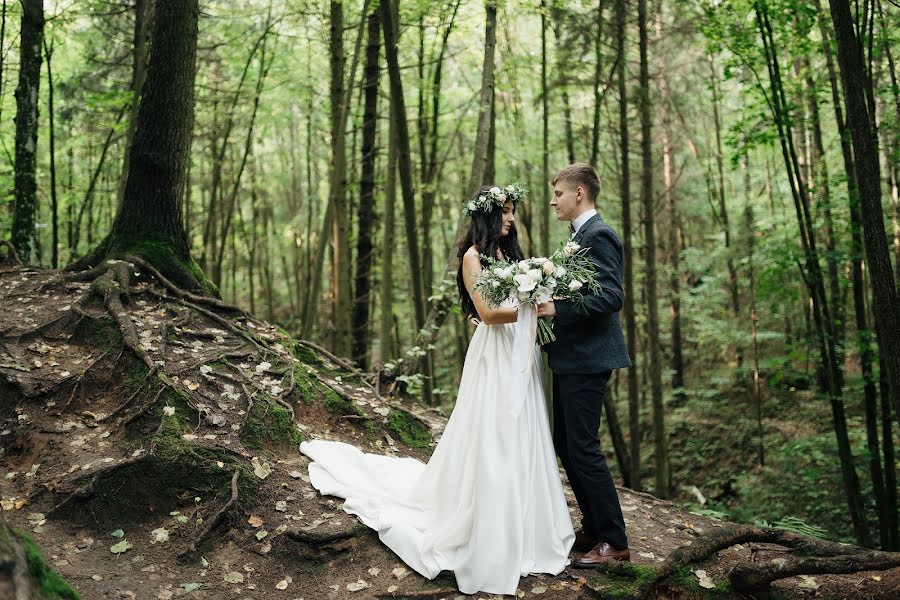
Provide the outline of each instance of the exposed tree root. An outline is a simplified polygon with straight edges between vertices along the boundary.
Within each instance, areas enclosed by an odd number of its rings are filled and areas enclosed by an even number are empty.
[[[311,547],[317,548],[341,541],[353,538],[358,537],[363,530],[362,527],[356,526],[350,529],[329,533],[315,533],[299,530],[291,530],[285,531],[283,535],[293,541],[301,543]]]
[[[108,414],[95,420],[96,423],[101,423],[107,421],[115,416],[131,404],[133,400],[137,397],[144,388],[146,381],[142,381],[138,387],[127,399]]]
[[[170,296],[149,288],[145,291],[162,300],[181,304],[215,321],[231,332],[247,340],[258,349],[264,352],[273,352],[254,336],[248,332],[236,326],[226,319],[207,309],[189,301],[183,298]]]
[[[196,554],[197,548],[211,533],[219,524],[222,520],[227,512],[233,507],[238,498],[238,482],[240,474],[240,470],[236,469],[231,480],[231,495],[228,501],[215,513],[199,536],[182,552],[178,555],[178,559],[183,562],[189,560]]]
[[[729,577],[733,588],[738,591],[751,591],[764,589],[774,581],[797,575],[848,574],[866,571],[882,571],[900,566],[900,553],[868,551],[862,553],[839,556],[798,558],[791,555],[785,558],[778,558],[760,563],[742,563],[735,566]]]
[[[7,248],[7,255],[4,259],[0,260],[0,264],[8,263],[13,266],[21,266],[22,264],[15,247],[11,241],[7,240],[0,240],[0,247],[4,247]]]
[[[101,468],[93,473],[89,482],[77,488],[64,499],[49,510],[45,515],[49,517],[66,508],[76,501],[81,501],[89,499],[94,495],[96,484],[101,481],[108,478],[120,470],[128,466],[136,464],[148,459],[152,455],[152,450],[133,457],[127,458],[117,463]],[[73,482],[83,477],[83,475],[79,475],[69,481]]]
[[[732,570],[730,579],[733,589],[740,592],[758,591],[764,589],[772,582],[789,577],[800,575],[845,574],[869,570],[884,570],[900,566],[900,553],[872,551],[855,546],[821,540],[778,529],[749,526],[735,526],[722,528],[701,536],[690,545],[677,548],[658,569],[655,577],[639,587],[633,597],[638,598],[648,597],[652,591],[660,588],[670,576],[680,569],[706,560],[721,551],[736,545],[752,543],[763,543],[779,545],[791,549],[782,557],[759,563],[741,563]],[[616,571],[620,565],[612,565],[607,571]]]
[[[151,264],[139,256],[131,255],[126,260],[138,266],[143,270],[149,273],[163,285],[170,292],[183,299],[191,302],[195,304],[204,304],[211,307],[237,313],[247,318],[251,318],[249,314],[243,309],[237,306],[209,296],[204,296],[192,293],[184,290],[173,283],[163,275]]]
[[[125,346],[141,359],[150,371],[151,375],[156,372],[157,366],[149,356],[140,346],[139,336],[135,327],[127,313],[122,302],[121,295],[125,295],[127,300],[130,296],[130,269],[126,262],[119,261],[107,261],[108,269],[91,283],[91,294],[102,298],[108,312],[113,318],[122,336]]]

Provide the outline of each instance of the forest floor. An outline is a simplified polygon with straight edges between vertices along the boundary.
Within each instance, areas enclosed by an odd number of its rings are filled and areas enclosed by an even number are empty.
[[[296,450],[300,439],[326,438],[347,441],[366,451],[427,459],[447,419],[406,401],[381,397],[370,379],[266,323],[238,313],[225,317],[144,277],[135,277],[125,312],[139,333],[139,361],[101,302],[90,301],[90,282],[66,281],[59,272],[30,269],[0,270],[0,496],[4,517],[11,526],[32,536],[48,561],[86,599],[225,599],[454,598],[460,596],[451,573],[429,581],[408,570],[371,532],[341,510],[340,499],[322,497],[308,484],[307,459]],[[635,564],[660,565],[675,550],[728,523],[685,511],[646,494],[619,489]],[[794,577],[772,584],[777,596],[789,598],[900,598],[900,569],[839,576]],[[775,558],[785,550],[767,544],[746,544],[721,551],[714,560],[686,572],[662,597],[728,598],[727,575],[734,564]],[[620,590],[613,576],[570,568],[558,576],[534,575],[521,579],[518,596],[555,599],[612,597]],[[573,495],[566,491],[574,523],[581,521]]]

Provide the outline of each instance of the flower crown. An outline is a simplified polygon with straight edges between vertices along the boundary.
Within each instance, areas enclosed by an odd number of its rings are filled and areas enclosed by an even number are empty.
[[[503,189],[495,186],[486,191],[480,193],[475,199],[468,202],[463,208],[463,213],[467,216],[471,217],[475,212],[481,211],[489,214],[496,207],[502,207],[508,201],[515,203],[523,201],[527,195],[527,190],[515,185],[508,185]]]

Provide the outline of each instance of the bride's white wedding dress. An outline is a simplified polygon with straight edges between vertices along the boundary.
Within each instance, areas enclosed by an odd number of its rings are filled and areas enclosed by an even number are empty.
[[[427,465],[415,459],[366,454],[348,444],[323,440],[301,443],[300,450],[314,461],[308,467],[311,482],[321,493],[345,498],[344,510],[378,532],[380,539],[413,569],[431,580],[443,570],[454,571],[461,593],[515,594],[520,576],[538,572],[556,575],[563,571],[575,537],[560,478],[549,427],[539,355],[534,346],[530,369],[516,376],[511,361],[516,324],[488,325],[479,323],[467,352],[456,403],[443,435]]]

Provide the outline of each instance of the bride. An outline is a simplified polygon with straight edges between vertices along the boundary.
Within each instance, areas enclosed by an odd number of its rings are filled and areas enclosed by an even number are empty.
[[[479,254],[515,260],[523,259],[516,235],[514,210],[525,192],[510,185],[505,190],[485,186],[463,209],[472,222],[459,251],[458,285],[463,312],[479,321],[467,352],[455,406],[441,439],[427,465],[415,459],[366,454],[348,444],[323,440],[304,442],[299,449],[313,461],[309,466],[310,481],[322,494],[345,497],[344,510],[378,532],[380,539],[415,571],[432,580],[443,570],[453,571],[461,593],[516,594],[519,578],[534,572],[558,574],[564,570],[575,537],[560,479],[549,427],[539,353],[534,346],[530,369],[519,375],[512,367],[511,358],[518,310],[513,304],[490,308],[473,288],[482,269]]]

